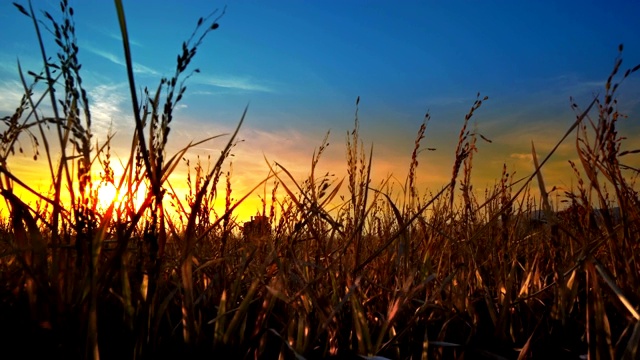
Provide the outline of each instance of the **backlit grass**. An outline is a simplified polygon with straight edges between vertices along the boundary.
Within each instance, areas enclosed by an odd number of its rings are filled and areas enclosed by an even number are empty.
[[[286,359],[373,356],[396,359],[503,358],[637,358],[640,341],[640,263],[640,199],[636,186],[639,170],[624,164],[638,152],[620,150],[624,139],[615,126],[623,116],[617,109],[618,86],[640,67],[623,70],[621,50],[604,90],[588,104],[573,104],[577,119],[556,144],[573,141],[579,162],[566,164],[577,186],[562,194],[563,204],[552,203],[544,183],[545,166],[557,147],[544,156],[531,147],[535,168],[525,177],[517,180],[506,166],[493,187],[478,192],[471,180],[476,142],[490,140],[470,129],[469,122],[488,98],[479,94],[463,120],[449,182],[436,189],[419,190],[416,182],[420,144],[428,130],[429,113],[418,130],[413,153],[408,154],[408,176],[403,184],[371,179],[373,153],[360,136],[356,100],[354,127],[346,134],[346,176],[343,180],[316,171],[329,139],[322,140],[313,155],[308,177],[299,180],[277,162],[264,161],[270,175],[256,184],[256,190],[272,184],[272,194],[265,194],[260,216],[242,227],[233,214],[250,192],[232,200],[231,175],[226,164],[248,111],[239,109],[239,124],[209,166],[187,163],[189,193],[183,202],[168,180],[190,148],[213,139],[197,139],[173,155],[166,151],[172,127],[181,126],[173,111],[186,93],[187,78],[199,75],[189,65],[206,37],[219,26],[224,10],[197,20],[194,32],[179,50],[174,74],[140,95],[135,80],[122,1],[116,1],[132,101],[131,120],[136,126],[127,158],[112,159],[110,140],[97,144],[93,138],[91,104],[84,87],[71,5],[61,0],[61,14],[38,19],[31,6],[16,5],[17,10],[31,20],[40,42],[33,47],[44,59],[41,72],[18,68],[25,93],[14,114],[3,118],[0,139],[0,191],[10,211],[0,224],[0,336],[3,356],[27,358],[176,358],[207,357]],[[51,193],[42,194],[11,171],[12,160],[24,142],[33,145],[34,159],[46,163]],[[38,197],[37,203],[27,203],[15,194],[20,190]],[[123,177],[114,176],[112,162],[124,163]],[[45,41],[57,44],[57,54],[46,53]],[[213,212],[215,201],[225,202],[225,212]]]

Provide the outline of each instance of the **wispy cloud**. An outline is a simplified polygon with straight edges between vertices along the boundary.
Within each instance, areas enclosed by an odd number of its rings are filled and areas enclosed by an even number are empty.
[[[510,158],[519,160],[523,160],[532,161],[532,154],[524,153],[512,153],[511,155],[510,153]]]
[[[555,99],[567,99],[568,97],[572,97],[579,101],[584,97],[590,97],[599,93],[603,93],[605,84],[605,78],[600,79],[588,78],[572,73],[567,73],[552,77],[539,79],[540,83],[542,87],[536,94],[543,97]],[[549,89],[553,89],[553,91],[549,91]]]
[[[125,61],[121,58],[109,52],[91,47],[92,46],[85,46],[84,48],[91,52],[112,62],[123,67],[126,66]],[[135,73],[147,75],[159,76],[161,74],[153,69],[144,65],[134,62],[133,65],[133,69]]]
[[[123,42],[121,34],[113,32],[105,32],[106,35],[113,39],[117,40],[119,42]],[[129,44],[139,47],[143,47],[142,43],[139,42],[133,39],[129,38]]]
[[[203,95],[207,96],[218,95],[224,94],[224,92],[222,91],[211,91],[199,90],[195,90],[197,91],[190,92],[194,95]]]
[[[105,140],[108,131],[112,126],[114,131],[121,131],[129,127],[133,127],[133,124],[127,124],[126,119],[126,113],[124,109],[126,99],[123,94],[126,94],[126,86],[123,84],[115,85],[100,85],[94,88],[89,91],[91,107],[93,127],[93,131],[101,140]]]
[[[263,92],[272,93],[276,91],[272,88],[262,84],[247,76],[204,76],[200,75],[194,78],[194,81],[200,84],[205,85],[212,86],[220,88],[240,90],[246,91]]]
[[[17,81],[2,81],[0,84],[0,94],[3,94],[0,97],[0,113],[13,113],[20,104],[20,102],[24,93],[23,87],[21,83]]]
[[[27,76],[27,71],[31,70],[38,73],[43,69],[42,59],[34,56],[26,55],[18,57],[7,54],[0,54],[0,79],[19,79],[19,71],[18,64],[19,62],[23,72],[26,77],[28,82],[32,81],[32,76]]]
[[[18,71],[17,66],[15,60],[12,62],[6,61],[5,62],[4,59],[0,60],[0,72],[5,72],[8,74],[17,74]]]
[[[94,24],[89,24],[90,28],[104,36],[117,41],[118,43],[122,43],[122,35],[118,32],[104,26],[98,26]],[[135,46],[139,47],[143,47],[142,43],[133,38],[129,37],[129,44]]]
[[[430,96],[425,99],[425,102],[430,105],[445,106],[473,103],[475,99],[474,97],[466,96],[441,95],[440,95],[438,96]]]

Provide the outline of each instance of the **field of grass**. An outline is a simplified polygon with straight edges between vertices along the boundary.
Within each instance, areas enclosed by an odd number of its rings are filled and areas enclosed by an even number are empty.
[[[308,179],[295,179],[282,165],[265,163],[271,175],[258,185],[275,184],[272,197],[266,196],[261,216],[245,226],[236,223],[234,211],[244,198],[233,200],[225,164],[237,139],[247,109],[217,160],[208,169],[199,164],[191,166],[188,181],[191,191],[186,202],[178,201],[167,179],[198,140],[175,154],[166,154],[170,126],[175,126],[173,112],[185,93],[185,79],[199,72],[188,67],[204,37],[216,29],[223,10],[198,20],[195,30],[178,54],[175,73],[138,97],[122,3],[116,0],[133,104],[131,120],[136,126],[129,153],[121,181],[114,178],[109,142],[96,145],[92,137],[90,102],[82,83],[72,8],[62,0],[60,21],[46,13],[39,23],[31,6],[16,5],[17,11],[34,20],[44,66],[38,73],[19,68],[25,94],[15,113],[2,119],[0,138],[0,191],[10,212],[0,225],[0,358],[76,359],[239,358],[289,359],[340,358],[439,359],[640,358],[640,197],[636,189],[639,170],[624,164],[638,152],[620,150],[624,137],[616,131],[618,85],[640,67],[623,70],[621,52],[602,93],[589,104],[575,104],[576,121],[564,134],[558,134],[558,142],[573,141],[580,163],[567,163],[577,186],[562,195],[563,208],[551,203],[544,181],[544,166],[555,150],[540,158],[531,146],[535,167],[527,177],[515,180],[506,165],[495,186],[479,192],[470,184],[476,141],[484,138],[466,126],[485,99],[480,94],[463,121],[449,183],[423,194],[416,186],[417,157],[430,115],[418,130],[413,154],[408,158],[409,174],[400,191],[392,192],[389,182],[371,183],[371,153],[362,145],[357,115],[347,141],[346,177],[342,180],[315,173],[327,140],[313,154]],[[40,194],[12,172],[10,163],[21,141],[34,144],[34,156],[48,164],[51,194]],[[96,180],[115,185],[125,196],[103,210],[98,201]],[[40,197],[36,204],[27,204],[15,194],[18,187]],[[211,216],[215,198],[226,200],[226,212]],[[43,42],[52,40],[58,45],[58,54],[47,54]],[[143,187],[143,202],[132,198]],[[44,35],[43,26],[50,28],[53,40]],[[33,92],[37,83],[46,90]]]

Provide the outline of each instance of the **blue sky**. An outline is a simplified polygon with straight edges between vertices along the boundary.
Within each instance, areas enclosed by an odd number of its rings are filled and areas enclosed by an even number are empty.
[[[246,103],[251,105],[234,161],[240,191],[250,183],[244,180],[266,175],[263,154],[288,166],[297,174],[306,175],[314,148],[318,147],[326,131],[331,129],[330,148],[322,165],[339,173],[345,168],[345,133],[352,128],[356,96],[360,96],[360,121],[366,147],[374,143],[374,170],[380,179],[391,172],[401,179],[405,178],[416,132],[427,110],[432,116],[423,145],[439,150],[421,154],[420,176],[425,186],[440,186],[449,176],[461,122],[479,92],[490,97],[474,118],[479,131],[494,142],[480,145],[475,176],[481,189],[493,183],[505,163],[524,176],[529,170],[530,141],[544,156],[575,118],[569,106],[570,95],[586,107],[592,95],[600,92],[613,64],[620,42],[625,45],[623,70],[640,62],[640,1],[328,1],[124,1],[138,85],[156,88],[160,76],[171,76],[182,41],[189,37],[199,17],[226,6],[219,29],[209,34],[192,64],[202,71],[187,82],[188,90],[174,121],[172,145],[176,149],[194,139],[229,131],[239,118]],[[112,123],[125,148],[133,127],[116,12],[112,1],[73,1],[83,77],[93,100],[95,131],[99,138]],[[20,95],[16,65],[16,58],[28,69],[40,70],[36,39],[30,20],[18,12],[8,0],[0,5],[0,116],[16,108]],[[621,109],[631,117],[621,126],[632,143],[638,144],[640,84],[636,75],[625,82],[620,94]],[[568,184],[566,159],[574,157],[570,141],[549,168],[548,185]],[[57,1],[34,1],[34,7],[59,16]],[[205,155],[219,148],[222,142],[195,149],[194,154]]]

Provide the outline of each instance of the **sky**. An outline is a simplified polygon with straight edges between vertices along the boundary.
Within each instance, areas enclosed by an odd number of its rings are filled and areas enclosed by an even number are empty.
[[[431,116],[421,148],[436,148],[419,154],[418,179],[421,193],[439,189],[449,181],[461,125],[478,93],[489,98],[472,118],[471,126],[493,143],[479,142],[472,176],[476,190],[492,186],[500,176],[504,164],[519,177],[532,173],[531,141],[543,158],[575,120],[569,97],[584,109],[595,95],[601,93],[618,53],[618,44],[624,44],[623,70],[640,63],[640,2],[634,1],[296,1],[166,1],[124,1],[137,85],[155,90],[161,76],[172,76],[182,42],[190,37],[199,17],[225,10],[217,29],[207,35],[191,66],[201,71],[187,80],[187,91],[175,114],[168,150],[169,156],[192,141],[232,131],[248,104],[248,113],[239,136],[242,141],[234,148],[232,184],[237,199],[269,174],[265,159],[285,166],[300,182],[309,174],[312,156],[329,130],[329,146],[319,163],[317,173],[331,172],[339,179],[346,175],[346,135],[353,128],[358,96],[358,116],[364,148],[373,147],[373,185],[390,175],[401,185],[407,175],[417,132],[427,111]],[[110,127],[116,134],[112,147],[116,157],[126,158],[134,127],[117,15],[112,1],[72,1],[83,81],[90,95],[95,138],[104,140]],[[42,68],[33,24],[8,1],[0,2],[0,116],[12,114],[22,95],[17,65],[37,72]],[[619,92],[620,111],[630,116],[620,123],[629,150],[640,144],[640,73],[625,80]],[[544,169],[546,185],[568,188],[573,184],[567,159],[576,159],[573,136]],[[9,159],[9,169],[41,187],[43,163],[34,162],[28,150]],[[189,157],[217,157],[227,137],[191,149]],[[35,9],[45,10],[60,20],[58,1],[32,1]],[[259,204],[258,194],[250,197],[244,215],[249,216]],[[179,168],[171,183],[179,188],[187,169]],[[48,49],[54,55],[55,45],[49,40]],[[28,139],[21,140],[28,149]]]

